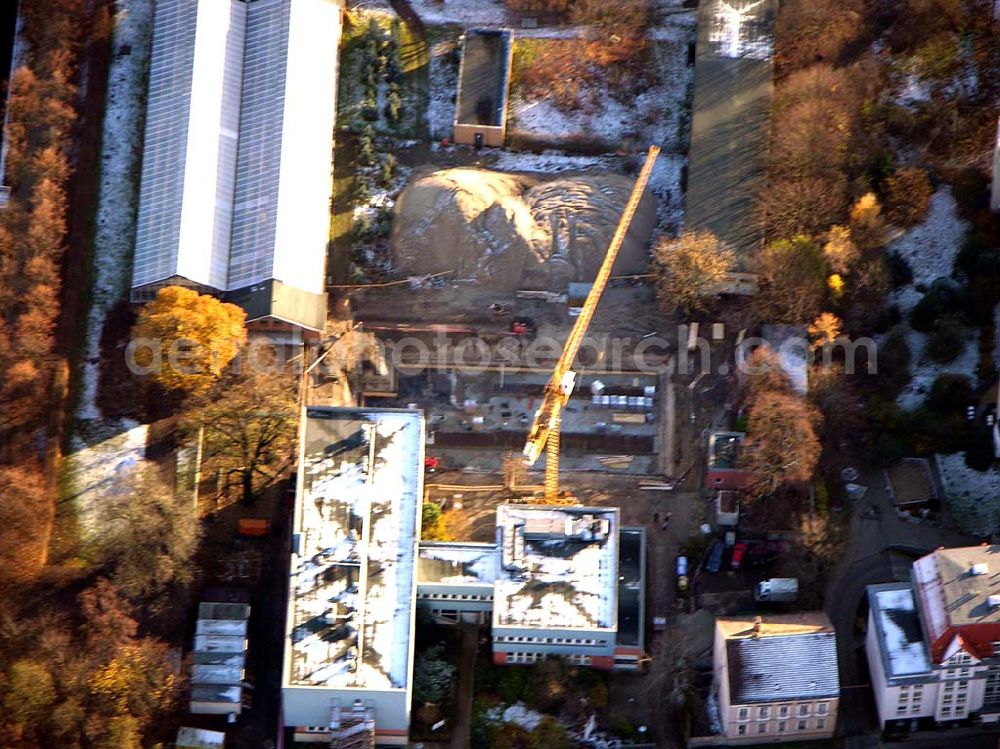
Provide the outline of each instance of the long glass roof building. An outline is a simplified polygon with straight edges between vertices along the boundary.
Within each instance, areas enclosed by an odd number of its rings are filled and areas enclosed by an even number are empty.
[[[132,288],[133,301],[148,299],[163,285],[179,284],[222,295],[247,309],[249,319],[320,331],[325,323],[325,267],[328,239],[337,74],[342,0],[159,0],[155,18]]]

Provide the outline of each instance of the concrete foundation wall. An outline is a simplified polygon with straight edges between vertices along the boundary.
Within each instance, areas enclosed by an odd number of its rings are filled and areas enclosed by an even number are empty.
[[[497,127],[491,126],[468,124],[460,124],[456,123],[454,126],[454,142],[461,144],[474,145],[476,135],[480,133],[483,135],[483,145],[489,147],[501,147],[504,145],[506,126],[505,124]]]

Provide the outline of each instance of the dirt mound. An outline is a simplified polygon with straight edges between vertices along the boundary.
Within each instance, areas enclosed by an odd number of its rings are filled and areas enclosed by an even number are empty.
[[[598,270],[634,181],[628,177],[602,172],[589,172],[543,180],[534,177],[468,168],[459,168],[432,172],[408,184],[396,203],[391,241],[396,263],[404,273],[419,275],[453,270],[456,278],[470,278],[499,289],[563,289],[568,281],[591,281]],[[647,194],[643,199],[614,269],[617,274],[643,272],[647,257],[645,246],[656,220],[655,200]]]

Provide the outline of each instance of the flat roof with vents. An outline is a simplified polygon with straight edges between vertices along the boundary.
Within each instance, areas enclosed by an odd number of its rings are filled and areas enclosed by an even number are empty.
[[[407,410],[324,408],[308,408],[301,453],[293,535],[285,684],[382,690],[407,689],[412,659],[417,550],[422,489],[424,428],[422,412]]]
[[[978,657],[992,656],[992,641],[1000,640],[1000,608],[990,603],[991,597],[1000,595],[1000,545],[983,545],[936,550],[917,560],[913,566],[914,591],[918,602],[922,623],[934,661],[939,663],[947,657],[951,645],[957,635],[961,635],[965,649]]]
[[[494,626],[534,628],[593,629],[614,629],[617,624],[619,513],[618,508],[603,508],[502,505],[497,509],[497,531],[500,561],[494,597]]]

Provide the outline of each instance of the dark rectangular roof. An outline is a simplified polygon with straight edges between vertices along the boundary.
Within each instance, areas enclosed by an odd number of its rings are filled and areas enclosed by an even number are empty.
[[[616,646],[633,647],[642,647],[644,638],[643,632],[644,616],[644,596],[645,532],[643,528],[622,528],[619,535],[618,629],[616,640]]]
[[[456,122],[460,124],[475,124],[494,127],[503,125],[509,79],[510,32],[495,30],[469,30],[464,37],[460,79],[456,110]]]
[[[758,202],[765,185],[773,84],[772,47],[773,29],[778,0],[702,0],[700,14],[694,80],[693,112],[686,196],[686,224],[690,229],[711,231],[737,253],[742,269],[752,269],[754,255],[763,242],[764,222]]]
[[[275,279],[271,279],[254,285],[231,291],[225,294],[225,300],[243,307],[247,314],[247,322],[270,317],[308,329],[323,332],[327,317],[327,295],[313,293],[287,285]]]

